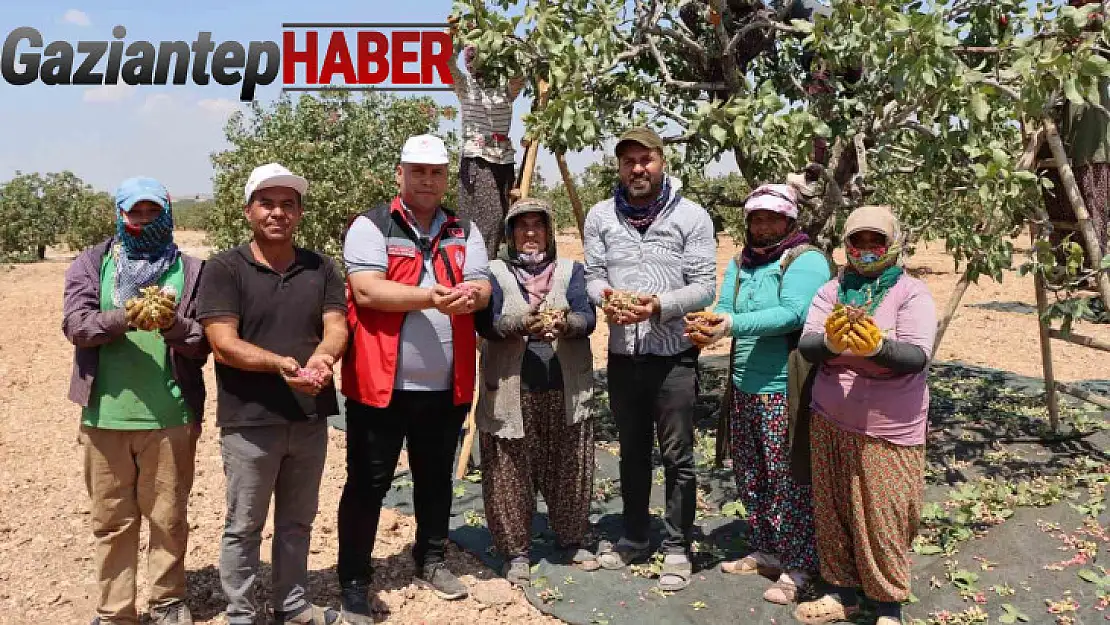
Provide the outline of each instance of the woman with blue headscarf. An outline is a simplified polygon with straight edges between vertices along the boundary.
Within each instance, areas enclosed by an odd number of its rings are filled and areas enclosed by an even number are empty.
[[[203,261],[180,252],[174,242],[171,198],[163,185],[150,177],[124,180],[115,194],[116,232],[111,238],[82,252],[66,271],[62,332],[76,348],[69,398],[82,407],[81,441],[83,445],[86,486],[91,500],[98,596],[94,623],[137,625],[136,574],[141,517],[148,519],[149,535],[150,618],[158,625],[192,624],[192,618],[185,603],[186,585],[184,562],[188,533],[186,507],[192,483],[196,438],[199,433],[205,395],[201,369],[209,353],[201,325],[195,320],[195,293]]]

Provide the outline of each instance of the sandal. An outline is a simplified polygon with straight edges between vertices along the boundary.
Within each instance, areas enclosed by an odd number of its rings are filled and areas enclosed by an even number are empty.
[[[657,585],[660,590],[668,592],[676,592],[685,589],[689,584],[692,573],[692,564],[685,554],[673,554],[665,556]]]
[[[795,619],[808,625],[823,625],[829,623],[851,621],[859,612],[859,607],[855,605],[845,605],[831,595],[827,594],[816,600],[799,604],[794,613]]]
[[[293,615],[286,615],[279,612],[275,613],[274,622],[286,625],[337,625],[340,621],[340,613],[330,608],[321,607],[313,604],[308,604],[305,608]]]
[[[636,543],[622,537],[615,545],[604,540],[599,546],[597,559],[601,567],[610,570],[618,570],[634,563],[646,560],[651,554],[649,542]]]
[[[806,574],[799,572],[781,574],[777,580],[764,592],[763,597],[768,602],[780,605],[788,605],[796,601],[799,593],[807,584],[809,578]]]
[[[748,575],[757,574],[772,579],[776,579],[784,572],[777,557],[759,552],[754,552],[734,561],[721,562],[720,569],[723,573],[738,575]]]

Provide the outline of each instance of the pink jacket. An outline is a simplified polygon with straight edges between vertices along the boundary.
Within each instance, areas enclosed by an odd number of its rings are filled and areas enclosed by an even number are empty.
[[[812,408],[845,430],[864,434],[904,446],[924,444],[930,399],[927,383],[928,368],[918,373],[899,375],[866,359],[851,355],[840,355],[822,364],[815,380],[812,392]],[[937,325],[934,301],[926,285],[916,278],[904,274],[888,292],[874,313],[874,320],[887,338],[916,345],[930,357]],[[810,305],[803,334],[824,333],[824,324],[837,300],[837,283],[834,279],[820,289]]]

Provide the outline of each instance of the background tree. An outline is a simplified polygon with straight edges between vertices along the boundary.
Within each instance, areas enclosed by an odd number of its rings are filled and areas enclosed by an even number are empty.
[[[429,98],[397,98],[389,94],[370,93],[360,98],[330,93],[320,97],[305,95],[294,101],[286,96],[269,105],[253,102],[249,114],[236,113],[229,121],[225,130],[231,148],[213,156],[215,200],[208,215],[208,234],[216,249],[225,249],[248,241],[250,234],[243,213],[243,187],[253,167],[276,161],[309,180],[304,217],[297,235],[297,244],[340,257],[343,232],[350,218],[392,198],[397,193],[394,174],[404,140],[413,135],[434,132],[445,138],[453,154],[452,163],[457,161],[457,139],[454,134],[438,132],[441,118],[454,118],[454,108],[440,107]],[[447,205],[452,207],[457,187],[457,167],[452,166]]]
[[[47,247],[58,243],[68,227],[71,217],[93,194],[93,190],[70,171],[44,174],[32,173],[25,174],[17,171],[15,177],[0,188],[0,253],[7,257],[23,259],[44,259]]]
[[[62,240],[70,250],[77,251],[96,244],[115,234],[116,226],[114,198],[109,194],[88,189],[78,195],[77,199],[68,208],[67,224]]]
[[[212,210],[214,202],[191,199],[174,199],[173,205],[175,228],[185,230],[205,230],[209,220],[209,214]]]

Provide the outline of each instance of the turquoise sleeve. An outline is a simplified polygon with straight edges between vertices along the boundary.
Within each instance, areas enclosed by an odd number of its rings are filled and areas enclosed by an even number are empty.
[[[732,337],[755,336],[773,336],[786,334],[801,329],[811,302],[819,289],[831,279],[828,264],[823,255],[814,250],[800,255],[789,267],[782,279],[778,305],[753,312],[732,314]]]
[[[731,314],[734,307],[734,303],[736,288],[736,281],[738,278],[738,270],[736,261],[734,259],[729,262],[722,280],[721,291],[717,304],[713,311],[718,314]]]

